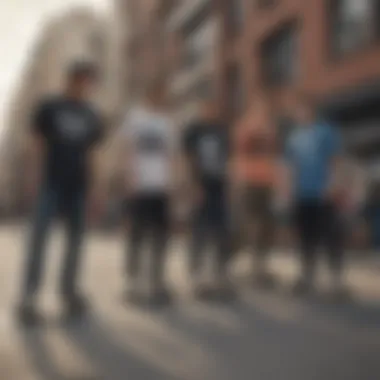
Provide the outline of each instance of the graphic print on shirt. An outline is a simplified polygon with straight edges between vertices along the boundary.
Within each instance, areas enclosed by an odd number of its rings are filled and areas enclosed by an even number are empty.
[[[206,135],[199,139],[198,147],[198,151],[201,165],[204,169],[207,174],[212,175],[218,175],[222,174],[223,168],[223,164],[221,143],[220,139],[216,136],[212,135]]]
[[[84,140],[88,132],[87,127],[87,120],[83,115],[79,115],[75,113],[67,111],[62,111],[57,114],[57,126],[59,135],[66,141],[75,142],[80,142]]]
[[[145,130],[147,131],[142,131],[138,133],[136,144],[137,142],[137,147],[138,151],[142,154],[152,155],[165,154],[166,152],[166,146],[163,134],[157,131],[151,130]]]

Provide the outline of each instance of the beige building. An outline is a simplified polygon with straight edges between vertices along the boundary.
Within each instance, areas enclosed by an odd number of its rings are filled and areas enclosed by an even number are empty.
[[[83,60],[93,62],[99,67],[101,74],[101,79],[93,101],[103,116],[107,127],[111,129],[114,122],[118,107],[119,87],[118,54],[120,50],[118,44],[117,33],[113,27],[112,17],[106,18],[97,14],[90,8],[76,8],[51,20],[43,29],[20,79],[18,87],[9,110],[3,149],[3,178],[0,182],[0,204],[8,208],[9,212],[20,211],[29,205],[25,191],[28,187],[28,173],[24,173],[26,155],[32,110],[35,105],[42,97],[61,91],[64,85],[66,69],[74,61]],[[110,144],[104,144],[103,172],[105,176],[104,181],[108,180],[113,159],[112,154],[113,150]]]

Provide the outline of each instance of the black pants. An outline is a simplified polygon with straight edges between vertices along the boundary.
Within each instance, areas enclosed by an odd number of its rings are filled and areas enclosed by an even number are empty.
[[[218,274],[224,274],[231,255],[231,244],[226,199],[224,191],[217,191],[213,192],[206,192],[203,201],[195,211],[193,220],[192,233],[190,245],[190,274],[197,275],[202,268],[203,264],[204,256],[208,243],[212,243],[212,248],[216,249],[217,265]]]
[[[343,223],[337,210],[331,203],[314,200],[308,201],[301,201],[296,204],[295,213],[295,221],[298,234],[304,274],[309,278],[313,277],[315,270],[318,247],[322,243],[328,255],[329,265],[334,275],[339,276],[343,268],[344,244]]]
[[[45,184],[40,191],[39,198],[34,216],[32,227],[31,239],[28,244],[27,251],[27,259],[25,271],[23,292],[25,296],[32,296],[39,288],[41,282],[45,260],[45,248],[49,231],[55,216],[59,213],[63,216],[66,225],[67,233],[67,242],[66,253],[63,264],[61,282],[61,290],[64,296],[68,296],[76,291],[76,283],[80,265],[81,251],[80,249],[84,230],[85,218],[85,190],[80,190],[64,191],[56,186]]]
[[[127,250],[127,275],[131,280],[135,280],[141,274],[142,266],[142,255],[143,243],[147,240],[150,244],[151,255],[150,260],[151,268],[150,272],[152,281],[154,285],[159,286],[163,284],[164,276],[164,268],[167,250],[167,243],[169,235],[169,226],[170,222],[169,207],[169,201],[167,195],[162,194],[152,195],[139,195],[128,201],[128,205],[130,220],[130,231]]]

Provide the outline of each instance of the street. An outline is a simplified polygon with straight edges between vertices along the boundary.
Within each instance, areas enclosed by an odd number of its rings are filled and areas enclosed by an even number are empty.
[[[270,292],[253,290],[242,285],[240,299],[231,305],[197,303],[187,295],[183,245],[179,242],[173,243],[169,272],[170,284],[176,292],[177,301],[172,307],[161,310],[137,310],[122,303],[123,280],[122,276],[124,243],[121,236],[92,235],[87,242],[83,276],[84,287],[93,303],[92,314],[82,322],[68,323],[60,319],[55,279],[59,263],[62,237],[60,233],[54,233],[48,254],[50,258],[40,306],[48,317],[46,326],[25,331],[14,323],[12,315],[20,286],[20,275],[25,234],[22,227],[1,227],[0,238],[2,260],[0,266],[0,380],[235,380],[380,380],[380,281],[377,270],[369,264],[357,264],[350,268],[347,279],[355,294],[355,301],[339,306],[327,302],[294,298],[288,290],[297,272],[297,266],[293,259],[277,254],[271,265],[284,285],[280,289]],[[236,270],[243,274],[246,265],[243,258]]]

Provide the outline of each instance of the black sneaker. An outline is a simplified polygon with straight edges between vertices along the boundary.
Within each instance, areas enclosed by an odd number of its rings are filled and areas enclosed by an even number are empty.
[[[125,303],[138,305],[139,304],[142,302],[142,296],[136,287],[127,287],[125,291],[123,296],[123,300]]]
[[[332,290],[329,296],[330,296],[331,301],[339,303],[343,303],[351,301],[352,297],[352,293],[350,291],[346,286],[342,285],[336,285]]]
[[[253,281],[253,285],[263,289],[272,289],[276,286],[276,282],[274,277],[273,275],[269,273],[264,271],[259,273],[254,276]]]
[[[166,288],[158,288],[158,289],[154,291],[150,297],[148,299],[148,304],[152,306],[158,307],[162,307],[167,306],[171,304],[173,299],[172,295],[168,289]]]
[[[26,327],[30,327],[37,326],[43,323],[44,321],[42,316],[37,309],[32,301],[27,300],[22,302],[18,308],[17,313],[17,317],[18,321],[22,326]]]
[[[303,279],[298,280],[294,286],[293,289],[293,293],[296,295],[309,295],[315,291],[314,286],[312,282],[312,281],[301,278]]]
[[[193,296],[196,300],[203,301],[210,301],[214,294],[214,290],[211,286],[203,284],[198,284],[194,286],[193,287],[192,292]]]
[[[66,312],[69,317],[80,317],[86,314],[87,314],[89,307],[87,299],[84,296],[77,293],[72,293],[74,294],[66,295],[64,297],[64,301],[66,309]]]
[[[231,302],[236,300],[237,296],[237,295],[236,291],[232,285],[228,283],[229,284],[222,284],[218,286],[215,288],[212,296],[212,300],[222,302]]]

